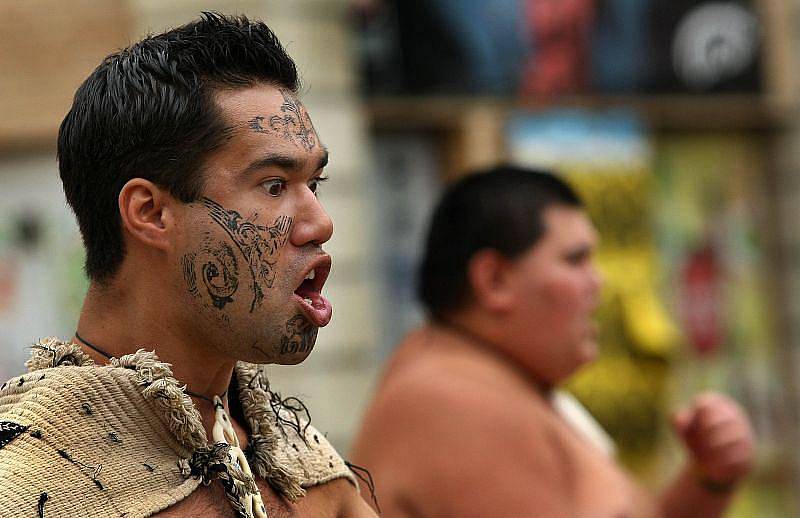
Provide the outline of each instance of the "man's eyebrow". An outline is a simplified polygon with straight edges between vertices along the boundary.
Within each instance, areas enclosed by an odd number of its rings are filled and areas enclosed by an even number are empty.
[[[258,170],[270,167],[276,167],[288,171],[299,171],[305,166],[306,161],[299,158],[277,153],[271,153],[253,161],[242,171],[241,175],[246,175]],[[323,168],[328,164],[329,158],[329,154],[327,150],[323,148],[323,154],[320,158],[317,165],[316,170]]]

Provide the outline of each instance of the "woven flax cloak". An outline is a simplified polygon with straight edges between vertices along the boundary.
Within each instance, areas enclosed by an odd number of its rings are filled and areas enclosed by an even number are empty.
[[[170,365],[160,362],[153,352],[140,351],[111,360],[110,366],[98,366],[76,345],[49,338],[34,345],[27,374],[13,378],[0,387],[0,517],[35,516],[40,506],[48,518],[83,516],[136,518],[150,516],[183,500],[201,485],[203,477],[225,466],[220,456],[215,459],[197,410],[181,384],[173,377]],[[251,432],[250,441],[253,446],[250,463],[255,475],[262,478],[290,501],[302,497],[306,488],[343,477],[356,484],[352,473],[324,436],[309,425],[302,436],[279,425],[267,379],[261,366],[239,362],[236,367],[240,401]]]

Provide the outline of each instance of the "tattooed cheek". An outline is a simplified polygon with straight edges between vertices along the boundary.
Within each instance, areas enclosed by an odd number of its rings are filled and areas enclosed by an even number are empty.
[[[189,294],[196,298],[200,298],[210,303],[215,308],[222,311],[228,303],[234,302],[234,296],[239,287],[239,266],[233,248],[225,242],[212,243],[206,240],[198,251],[187,253],[181,260],[183,274]]]
[[[196,253],[188,253],[182,257],[181,264],[184,278],[186,282],[189,294],[196,298],[200,298],[200,293],[197,287],[196,279],[196,275],[194,263],[196,257]]]
[[[225,231],[246,263],[250,274],[249,287],[253,297],[250,306],[251,313],[263,303],[265,290],[273,287],[276,272],[275,268],[280,250],[287,242],[292,224],[292,218],[285,215],[278,216],[272,225],[266,226],[255,223],[256,214],[246,219],[238,212],[224,207],[215,201],[204,197],[203,202],[207,208],[211,219]]]

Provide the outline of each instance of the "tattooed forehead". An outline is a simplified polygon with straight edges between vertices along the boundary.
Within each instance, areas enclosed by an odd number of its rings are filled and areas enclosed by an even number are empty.
[[[279,112],[271,114],[256,114],[247,121],[247,126],[252,132],[274,135],[306,151],[311,151],[319,145],[318,137],[307,110],[291,92],[285,89],[279,89],[283,99]]]

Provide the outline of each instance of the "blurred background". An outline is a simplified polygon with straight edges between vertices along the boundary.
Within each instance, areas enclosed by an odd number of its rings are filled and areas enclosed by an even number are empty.
[[[597,258],[607,281],[601,313],[603,357],[577,375],[568,386],[617,441],[620,459],[646,485],[657,488],[674,472],[681,457],[666,425],[670,410],[703,389],[725,390],[746,406],[759,437],[758,466],[729,516],[787,517],[800,513],[800,217],[800,120],[797,75],[800,52],[800,0],[294,0],[290,1],[2,0],[0,22],[0,378],[20,373],[31,342],[45,336],[71,337],[86,285],[80,237],[62,195],[55,157],[55,135],[76,88],[104,56],[146,34],[184,23],[208,9],[265,19],[297,62],[304,81],[303,98],[331,155],[330,177],[321,196],[337,227],[330,247],[335,267],[325,290],[335,306],[335,320],[321,332],[315,352],[301,367],[272,367],[273,384],[283,392],[304,398],[318,427],[345,454],[384,361],[404,334],[424,318],[414,298],[415,269],[428,216],[442,185],[472,168],[507,161],[553,169],[566,176],[583,195],[604,240]]]

